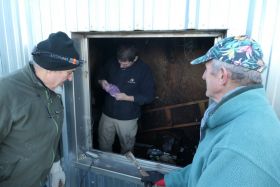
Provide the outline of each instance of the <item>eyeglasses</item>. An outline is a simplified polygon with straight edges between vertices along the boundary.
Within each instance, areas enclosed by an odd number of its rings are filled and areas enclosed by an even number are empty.
[[[70,71],[66,71],[68,77],[69,76],[73,74],[75,70],[68,70]]]
[[[35,56],[43,56],[54,59],[59,60],[60,60],[73,64],[77,65],[85,63],[85,61],[83,60],[78,60],[74,58],[66,57],[62,56],[49,52],[45,51],[41,51],[36,48],[35,48],[31,54]]]

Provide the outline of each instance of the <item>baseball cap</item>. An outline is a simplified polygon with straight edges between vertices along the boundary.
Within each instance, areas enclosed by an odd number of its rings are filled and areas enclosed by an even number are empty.
[[[265,69],[265,65],[262,59],[263,57],[263,53],[259,44],[254,40],[248,36],[246,35],[242,35],[240,36],[234,36],[225,38],[216,43],[213,47],[210,48],[206,54],[192,61],[191,60],[191,64],[199,64],[204,63],[210,60],[215,59],[226,63],[233,64],[239,66],[241,66],[250,70],[254,70],[260,72],[261,72]]]

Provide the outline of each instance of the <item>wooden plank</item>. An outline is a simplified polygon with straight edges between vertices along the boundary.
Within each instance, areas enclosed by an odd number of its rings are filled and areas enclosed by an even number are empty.
[[[191,105],[203,103],[207,103],[209,101],[207,100],[200,100],[198,101],[194,101],[186,103],[182,103],[173,105],[170,105],[162,107],[151,109],[144,110],[143,113],[147,113],[156,111],[170,109],[179,107]]]
[[[199,103],[199,106],[201,117],[203,116],[206,108],[206,103]]]
[[[172,126],[172,117],[171,110],[167,108],[163,111],[165,111],[166,123],[167,121],[168,126]]]
[[[159,131],[173,129],[182,128],[195,126],[199,126],[200,124],[200,122],[193,122],[191,123],[181,124],[170,126],[168,126],[156,128],[151,129],[142,131],[140,133],[154,132]]]

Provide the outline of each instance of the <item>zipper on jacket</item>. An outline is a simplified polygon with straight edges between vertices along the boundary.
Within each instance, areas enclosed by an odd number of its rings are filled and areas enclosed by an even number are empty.
[[[53,116],[51,115],[50,110],[50,103],[52,103],[52,98],[51,100],[49,94],[47,90],[45,90],[46,97],[48,102],[47,103],[47,108],[49,116],[52,120],[53,121],[56,128],[56,131],[58,135],[58,125]]]

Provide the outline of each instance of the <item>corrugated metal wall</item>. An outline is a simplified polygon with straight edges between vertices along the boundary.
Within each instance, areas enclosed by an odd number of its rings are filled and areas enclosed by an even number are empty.
[[[79,31],[126,31],[143,30],[147,31],[168,30],[205,29],[227,29],[227,36],[233,35],[246,34],[250,35],[262,45],[264,53],[264,59],[269,66],[264,76],[266,84],[267,94],[280,118],[280,83],[280,54],[278,51],[280,48],[280,0],[0,0],[0,77],[20,68],[30,60],[30,53],[35,44],[44,39],[52,32],[55,32],[60,30],[69,33]],[[131,184],[125,184],[118,182],[113,183],[116,186],[130,186]],[[89,187],[93,181],[88,181]],[[109,179],[105,177],[101,180]],[[94,176],[88,178],[94,178]]]
[[[246,34],[250,35],[262,45],[265,54],[264,59],[268,64],[269,68],[265,74],[265,78],[267,93],[280,117],[280,100],[276,98],[280,97],[279,75],[280,65],[279,43],[280,35],[280,2],[277,0],[8,0],[0,0],[0,77],[21,67],[29,61],[30,57],[30,52],[35,44],[48,36],[50,32],[55,32],[60,30],[69,33],[79,31],[105,31],[166,30],[205,29],[228,29],[227,36],[231,35]]]

